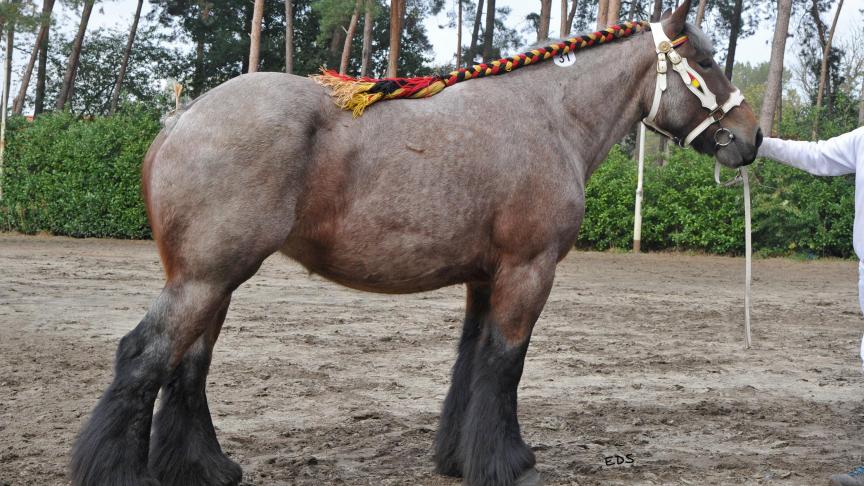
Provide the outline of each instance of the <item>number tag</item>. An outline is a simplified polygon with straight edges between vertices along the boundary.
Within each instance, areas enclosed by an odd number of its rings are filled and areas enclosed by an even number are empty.
[[[562,52],[555,55],[554,60],[555,64],[561,67],[568,67],[574,65],[576,61],[575,53],[571,51],[566,54]]]

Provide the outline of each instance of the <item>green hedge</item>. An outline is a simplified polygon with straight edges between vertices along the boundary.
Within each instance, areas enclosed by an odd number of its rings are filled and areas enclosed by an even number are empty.
[[[46,231],[60,235],[88,237],[146,238],[151,237],[140,195],[140,163],[148,147],[160,128],[155,114],[135,111],[108,118],[81,120],[65,113],[41,116],[31,124],[18,117],[10,121],[4,185],[5,195],[0,204],[0,230],[15,230],[27,233]],[[665,167],[647,162],[644,189],[642,247],[647,250],[691,250],[722,254],[743,253],[743,212],[741,187],[717,187],[713,181],[713,160],[690,151],[673,149]],[[854,209],[854,181],[847,177],[818,178],[770,161],[759,161],[751,169],[753,200],[754,248],[763,254],[802,253],[815,256],[852,256],[852,224]],[[579,239],[579,246],[592,249],[631,248],[637,164],[617,146],[588,183],[586,216]],[[732,177],[732,171],[724,171],[724,178]]]
[[[744,250],[743,191],[741,187],[718,187],[713,180],[714,162],[712,158],[698,155],[691,150],[673,150],[666,167],[647,162],[644,178],[642,248],[650,250],[691,250],[722,254],[741,254]],[[771,161],[759,160],[750,169],[753,210],[754,250],[765,255],[799,253],[815,256],[852,256],[852,225],[854,214],[854,179],[850,177],[816,177]],[[636,163],[616,147],[588,183],[586,194],[586,217],[580,235],[579,246],[592,249],[630,248],[632,244],[633,214],[636,182]],[[732,171],[723,170],[724,181],[735,175]]]
[[[0,205],[0,229],[30,233],[45,231],[60,235],[85,237],[150,238],[150,233],[140,193],[140,167],[144,154],[160,128],[157,116],[138,111],[90,120],[81,120],[65,112],[40,116],[32,124],[19,117],[10,120],[3,182],[4,196]]]

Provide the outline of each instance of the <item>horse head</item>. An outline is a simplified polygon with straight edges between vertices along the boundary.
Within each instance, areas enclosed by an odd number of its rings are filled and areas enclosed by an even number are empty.
[[[659,24],[652,24],[652,36],[644,36],[652,42],[657,57],[648,76],[656,76],[656,84],[645,89],[642,103],[645,115],[643,120],[648,127],[672,139],[681,146],[690,145],[698,152],[715,156],[720,163],[731,168],[746,166],[754,161],[763,136],[753,111],[713,58],[714,51],[709,39],[696,27],[685,22],[691,4],[690,0],[686,0],[673,12],[667,12]]]

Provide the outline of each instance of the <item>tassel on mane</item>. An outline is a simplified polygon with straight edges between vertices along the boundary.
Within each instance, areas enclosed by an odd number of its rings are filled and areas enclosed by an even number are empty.
[[[361,116],[367,107],[382,99],[413,98],[422,98],[432,96],[446,87],[441,78],[437,76],[410,78],[395,78],[375,79],[366,77],[356,78],[342,75],[332,70],[322,69],[322,73],[311,77],[317,82],[330,89],[331,95],[338,106],[353,113],[355,117]]]

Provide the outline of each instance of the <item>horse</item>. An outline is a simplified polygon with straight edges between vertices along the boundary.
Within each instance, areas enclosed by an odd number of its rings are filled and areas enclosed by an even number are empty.
[[[138,325],[118,342],[113,379],[76,439],[69,470],[73,485],[237,485],[241,480],[241,467],[226,456],[219,445],[208,408],[205,386],[211,359],[234,290],[253,275],[268,256],[279,252],[302,264],[308,271],[355,290],[395,294],[422,292],[462,283],[467,287],[467,304],[451,384],[443,405],[432,454],[437,472],[473,486],[540,485],[533,452],[522,439],[517,418],[517,391],[531,334],[551,289],[557,265],[574,246],[585,209],[585,184],[610,150],[641,118],[676,139],[690,138],[691,146],[733,169],[753,162],[762,136],[747,102],[732,103],[737,92],[712,58],[712,48],[703,33],[685,21],[691,2],[687,0],[648,31],[576,53],[576,65],[564,68],[548,61],[486,79],[456,84],[427,99],[384,101],[357,118],[334,104],[329,91],[311,79],[279,73],[246,74],[213,88],[167,122],[143,159],[143,196],[167,282]],[[715,93],[728,109],[706,107],[695,89]],[[666,67],[678,68],[682,57],[687,68],[667,80]],[[682,39],[687,41],[668,45],[655,38]],[[160,408],[152,413],[160,389]]]

